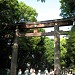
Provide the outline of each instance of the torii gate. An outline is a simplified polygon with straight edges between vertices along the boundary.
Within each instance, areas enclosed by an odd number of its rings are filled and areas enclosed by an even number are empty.
[[[34,32],[32,33],[20,34],[18,30],[18,28],[16,28],[15,33],[16,31],[15,35],[15,39],[14,42],[12,55],[11,64],[11,75],[16,75],[16,70],[17,60],[18,46],[18,37],[21,36],[30,36],[28,37],[35,36],[53,36],[54,34],[54,70],[56,75],[60,75],[61,71],[60,64],[60,35],[67,35],[67,32],[69,31],[59,31],[59,27],[62,26],[66,26],[73,25],[73,20],[74,22],[75,18],[71,18],[67,19],[63,19],[49,20],[47,21],[33,22],[22,23],[24,24],[20,23],[16,24],[19,26],[17,27],[29,29],[34,29]],[[46,32],[44,33],[38,32],[38,28],[48,28],[49,27],[54,27],[54,31],[50,32]],[[15,52],[15,56],[14,54]]]

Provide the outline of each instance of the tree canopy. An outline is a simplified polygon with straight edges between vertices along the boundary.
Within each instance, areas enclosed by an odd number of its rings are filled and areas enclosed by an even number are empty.
[[[75,5],[75,0],[60,0],[61,6],[60,7],[61,11],[60,16],[62,16],[64,18],[74,17],[75,15],[75,7],[74,9]]]
[[[1,62],[0,63],[0,67],[8,67],[9,69],[10,65],[10,58],[8,57],[11,57],[12,48],[13,42],[15,35],[15,27],[17,26],[15,26],[17,22],[33,21],[36,21],[37,14],[36,10],[29,6],[28,6],[22,2],[19,3],[17,0],[11,0],[13,1],[7,0],[0,0],[0,17],[1,15],[0,20],[0,42],[1,40],[0,45],[0,56]],[[5,59],[5,63],[4,61]]]
[[[75,62],[74,56],[75,54],[75,39],[74,41],[75,37],[75,25],[73,25],[69,34],[70,35],[66,37],[68,37],[67,40],[67,44],[66,49],[67,47],[66,58],[65,56],[66,60],[65,58],[66,66],[69,67],[74,68]],[[60,10],[61,8],[61,12],[60,15],[64,18],[68,18],[75,17],[75,0],[60,0],[61,5]],[[74,20],[73,19],[73,21],[74,21]]]
[[[67,41],[66,43],[66,38],[61,38],[60,41],[60,49],[61,53],[60,51],[61,55],[60,54],[61,58],[60,62],[61,60],[61,67],[62,67],[66,65],[65,59],[66,60],[67,46],[66,48]]]
[[[28,22],[28,21],[32,22],[30,21],[37,21],[37,19],[36,19],[38,14],[37,14],[36,10],[22,2],[19,2],[19,9],[18,7],[19,11],[19,16],[20,14],[19,19],[21,21]]]
[[[0,17],[1,15],[0,20],[0,24],[5,23],[14,23],[14,21],[18,19],[18,1],[16,0],[15,1],[13,0],[12,1],[8,0],[0,0],[0,9],[1,7],[0,12]]]
[[[74,68],[75,62],[74,55],[75,57],[75,24],[72,28],[70,34],[69,32],[69,36],[67,40],[67,56],[66,54],[67,59],[67,63],[70,63],[66,66],[72,66],[70,67]]]

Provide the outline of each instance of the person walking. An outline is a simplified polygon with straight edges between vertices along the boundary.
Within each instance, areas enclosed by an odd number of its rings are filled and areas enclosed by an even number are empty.
[[[29,69],[27,67],[24,73],[24,75],[29,75]]]
[[[50,75],[54,75],[54,72],[51,68],[50,73]]]
[[[37,75],[35,73],[35,69],[32,69],[32,74],[30,75]]]
[[[48,75],[48,71],[46,67],[45,71],[45,75]]]
[[[18,74],[18,75],[22,75],[22,73],[21,69],[19,69]]]
[[[41,75],[41,70],[38,70],[38,74],[36,75]]]

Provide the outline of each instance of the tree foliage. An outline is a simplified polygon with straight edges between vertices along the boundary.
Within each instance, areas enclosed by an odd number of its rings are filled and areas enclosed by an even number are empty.
[[[67,40],[67,63],[70,63],[66,66],[71,66],[73,68],[75,64],[75,58],[74,60],[75,52],[75,24],[72,28],[70,33],[68,34],[70,35]]]
[[[66,65],[66,61],[65,63],[66,58],[67,48],[66,43],[67,45],[66,40],[66,38],[61,38],[60,41],[60,45],[61,57],[61,61],[60,59],[61,63],[61,67]]]
[[[75,15],[75,7],[74,9],[75,5],[75,0],[60,0],[61,6],[60,7],[61,11],[60,16],[64,17],[62,18],[74,17]]]
[[[54,42],[50,39],[47,37],[46,36],[44,43],[45,43],[44,48],[45,48],[45,52],[44,55],[46,59],[45,59],[49,64],[50,62],[50,66],[53,67],[54,63],[53,65],[54,61]]]
[[[18,11],[18,1],[16,0],[15,1],[13,0],[12,1],[8,0],[0,0],[0,42],[1,40],[0,45],[0,59],[2,59],[1,64],[0,62],[0,67],[3,67],[1,68],[5,67],[9,67],[8,64],[10,65],[9,61],[10,63],[10,61],[9,57],[11,53],[12,47],[11,49],[12,44],[11,46],[12,43],[11,42],[13,41],[14,33],[14,28],[16,27],[12,27],[12,23],[13,25],[15,23],[15,19],[16,21],[18,17],[17,11],[18,13],[17,9]],[[5,63],[4,61],[5,59]]]
[[[38,14],[37,15],[36,10],[22,2],[19,2],[19,12],[20,16],[19,17],[20,21],[24,20],[25,22],[32,21],[36,21],[36,18]]]
[[[20,38],[19,40],[20,44],[19,42],[20,49],[19,50],[21,51],[19,54],[20,57],[22,55],[20,53],[22,53],[23,51],[24,55],[23,53],[24,56],[20,58],[19,57],[19,61],[23,60],[21,63],[20,65],[19,63],[19,67],[21,65],[23,61],[25,62],[23,63],[25,63],[29,62],[31,65],[31,67],[35,67],[37,69],[43,69],[43,71],[46,67],[51,68],[48,66],[51,66],[52,68],[53,64],[52,66],[54,58],[54,54],[53,51],[54,53],[53,45],[53,41],[52,41],[47,37],[42,36],[40,37],[30,37]],[[45,32],[45,30],[43,29],[38,29],[39,32]],[[26,63],[25,66],[27,67]],[[38,66],[35,66],[36,65]]]
[[[75,54],[75,39],[74,41],[75,37],[75,26],[74,24],[69,34],[67,41],[67,50],[66,57],[65,57],[66,59],[65,63],[66,61],[66,66],[69,67],[70,67],[74,68],[75,62],[74,56]],[[60,10],[61,8],[61,14],[60,15],[64,18],[66,18],[75,17],[75,7],[74,9],[75,5],[75,0],[60,0],[61,5]]]
[[[15,1],[13,0],[12,1],[8,0],[0,0],[0,17],[1,15],[0,20],[0,24],[5,23],[14,23],[15,19],[16,21],[18,17],[18,1],[16,0]]]
[[[25,12],[28,17],[26,20],[29,21],[35,21],[36,20],[36,16],[37,16],[36,10],[35,10],[32,8],[28,6],[23,3],[22,4],[20,3],[16,0],[11,0],[13,1],[7,0],[0,0],[0,42],[1,40],[0,45],[0,58],[2,61],[1,60],[0,65],[1,69],[3,67],[10,68],[10,60],[12,49],[13,42],[15,35],[14,36],[15,32],[15,28],[16,26],[15,25],[16,23],[21,21],[23,18],[21,16],[21,15],[25,17],[24,18],[27,18],[23,15],[25,15]],[[24,14],[22,14],[22,12],[23,10]],[[24,9],[22,8],[24,7]],[[5,59],[5,63],[4,61]],[[23,4],[23,7],[22,6]]]

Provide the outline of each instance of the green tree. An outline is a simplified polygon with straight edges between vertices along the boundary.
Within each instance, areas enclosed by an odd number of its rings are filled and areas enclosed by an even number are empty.
[[[27,17],[30,17],[25,20],[29,21],[33,21],[34,20],[35,22],[37,14],[35,10],[32,8],[28,6],[23,5],[25,6],[22,7],[27,7],[29,8],[25,10],[25,9],[20,10],[22,9],[19,10],[20,6],[21,8],[21,4],[19,4],[17,0],[13,1],[15,0],[9,1],[11,0],[0,0],[0,17],[1,15],[0,20],[0,42],[1,40],[0,45],[0,57],[1,55],[0,59],[3,61],[0,62],[1,64],[0,65],[2,69],[2,67],[5,68],[10,68],[10,58],[8,57],[11,57],[12,48],[14,37],[15,39],[15,23],[17,22],[21,22],[19,21],[23,19],[21,16],[21,15],[22,14],[22,16],[24,16],[25,19],[25,16],[24,15],[26,15],[21,13],[21,12],[24,11],[24,12],[27,11],[28,15],[32,15]],[[4,61],[5,59],[5,63]],[[33,11],[35,12],[32,12]],[[28,19],[30,20],[27,20]]]
[[[0,24],[10,23],[11,24],[15,22],[16,19],[17,21],[18,15],[18,1],[16,0],[15,1],[13,0],[12,1],[8,0],[0,0],[0,17],[1,15],[0,20]]]
[[[69,34],[67,41],[67,47],[66,60],[66,66],[69,67],[74,67],[75,60],[74,59],[75,52],[74,47],[75,49],[74,45],[75,47],[75,39],[74,41],[75,35],[75,28],[74,30],[75,26],[74,24],[73,26],[70,33]],[[61,14],[60,15],[64,18],[66,18],[75,17],[75,7],[74,9],[75,5],[75,1],[73,0],[60,0],[61,5],[60,10],[61,8]],[[68,65],[68,63],[69,63],[69,64]]]
[[[61,38],[60,41],[60,45],[61,57],[61,67],[65,66],[66,64],[66,60],[65,57],[66,59],[67,48],[66,43],[67,45],[66,40],[66,38]]]
[[[26,22],[31,21],[29,22],[33,21],[36,21],[38,19],[36,19],[38,14],[37,14],[36,10],[22,2],[19,2],[19,14],[20,14],[19,18],[21,22],[22,20]]]
[[[12,39],[14,38],[14,34],[15,26],[13,26],[17,20],[18,18],[18,1],[16,0],[15,1],[13,0],[12,1],[8,0],[0,0],[0,41],[1,39],[0,46],[0,54],[1,52],[0,57],[1,55],[0,59],[2,59],[0,66],[2,68],[10,68],[10,56],[12,51],[12,47],[11,49],[12,45]]]
[[[72,28],[70,33],[68,34],[70,35],[67,40],[67,53],[66,58],[67,56],[67,61],[65,62],[70,63],[66,65],[69,67],[69,66],[73,68],[74,68],[75,62],[74,55],[75,57],[75,24]]]
[[[20,67],[23,67],[24,66],[24,69],[25,69],[25,65],[27,67],[26,63],[28,63],[29,62],[31,65],[32,68],[34,66],[35,67],[35,65],[40,66],[39,64],[41,64],[41,62],[44,62],[42,61],[43,53],[44,52],[44,47],[43,46],[44,45],[44,37],[23,37],[23,38],[21,37],[21,38],[19,38],[19,46],[20,48],[19,48],[19,59],[18,59],[18,63]],[[44,32],[44,30],[43,29],[38,29],[38,31],[41,31]],[[23,55],[21,56],[21,54]],[[23,65],[23,66],[20,65]],[[21,60],[23,60],[21,61]],[[37,61],[37,60],[39,60]],[[21,57],[20,56],[21,56]],[[23,57],[22,57],[23,56]],[[23,59],[22,58],[23,58]],[[40,58],[40,59],[39,59]],[[39,62],[38,61],[39,61]],[[20,63],[21,62],[21,63]],[[24,62],[24,63],[23,63]]]
[[[75,7],[74,9],[75,5],[75,1],[73,0],[60,0],[61,6],[60,7],[61,11],[60,16],[64,17],[62,18],[74,17],[75,15]]]
[[[45,36],[44,45],[45,50],[44,57],[45,61],[49,63],[50,67],[53,67],[54,63],[54,43],[50,38],[46,37]]]
[[[19,53],[18,66],[23,68],[26,69],[24,68],[28,66],[25,64],[29,62],[31,65],[31,67],[36,67],[34,68],[44,70],[46,67],[51,68],[49,66],[53,67],[54,57],[54,47],[53,43],[55,43],[51,40],[50,39],[50,38],[42,36],[40,37],[24,37],[19,39],[19,43],[20,41],[19,45],[20,49],[19,47]],[[45,32],[45,30],[39,28],[38,31],[41,32]]]
[[[0,44],[0,48],[1,54],[3,50],[5,54],[8,55],[11,53],[10,52],[9,48],[11,46],[11,42],[12,42],[11,38],[13,38],[13,34],[14,28],[12,25],[14,22],[18,17],[16,16],[18,16],[17,11],[18,13],[17,9],[18,11],[18,1],[16,0],[15,1],[13,0],[12,1],[8,0],[0,0],[0,42],[1,40]],[[5,57],[5,60],[9,58]],[[5,61],[7,62],[10,60]],[[12,28],[11,29],[11,27],[12,27]],[[10,46],[9,45],[10,43]],[[6,54],[6,52],[7,52],[7,53]],[[4,57],[4,56],[3,55],[3,57]],[[8,56],[8,57],[9,57],[10,56]],[[5,66],[6,68],[6,65]],[[7,65],[7,67],[8,67],[8,66]]]

